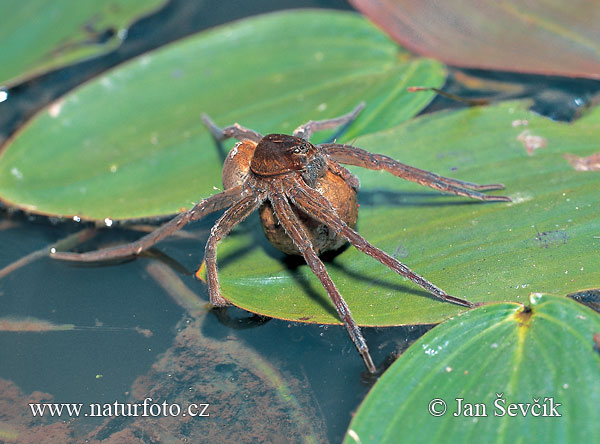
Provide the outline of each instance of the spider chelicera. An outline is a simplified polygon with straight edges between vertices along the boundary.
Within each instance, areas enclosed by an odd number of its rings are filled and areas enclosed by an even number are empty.
[[[135,256],[185,225],[215,211],[226,210],[212,228],[205,248],[205,263],[210,302],[216,307],[230,304],[221,294],[217,275],[216,252],[217,243],[237,225],[254,211],[259,210],[265,234],[276,247],[287,254],[302,255],[327,292],[368,370],[373,373],[376,369],[368,350],[367,344],[346,303],[330,277],[319,255],[326,251],[338,249],[347,241],[363,252],[410,280],[441,300],[468,307],[472,305],[469,301],[451,296],[388,254],[372,245],[353,229],[358,215],[356,195],[359,184],[358,179],[340,164],[354,165],[374,170],[384,170],[394,175],[441,191],[484,201],[510,201],[510,197],[481,194],[481,191],[504,189],[502,184],[480,185],[448,178],[403,164],[385,155],[371,153],[350,145],[334,143],[313,145],[308,140],[314,131],[340,127],[354,120],[365,104],[360,104],[353,112],[337,118],[319,121],[311,121],[298,127],[292,135],[270,134],[265,136],[236,124],[220,129],[205,115],[203,120],[218,141],[233,138],[239,140],[226,157],[223,167],[224,191],[201,201],[190,210],[181,213],[151,233],[130,244],[84,253],[54,252],[50,255],[55,259],[92,262]]]

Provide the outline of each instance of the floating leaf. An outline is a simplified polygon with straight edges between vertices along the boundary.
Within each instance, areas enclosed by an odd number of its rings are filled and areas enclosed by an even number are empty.
[[[476,302],[524,300],[531,291],[564,294],[598,286],[600,275],[598,208],[600,204],[599,176],[593,172],[577,172],[562,158],[565,151],[582,156],[597,152],[600,138],[600,114],[590,115],[572,125],[557,123],[525,110],[526,104],[504,103],[494,106],[426,115],[390,130],[358,138],[354,144],[370,151],[380,152],[415,166],[460,179],[483,183],[504,183],[513,203],[479,203],[462,197],[446,196],[381,172],[351,168],[360,179],[358,231],[368,240],[454,296]],[[338,323],[338,317],[323,288],[307,266],[291,264],[265,241],[256,217],[223,241],[219,249],[220,280],[225,297],[244,309],[272,317],[319,323]],[[391,325],[438,322],[462,309],[457,306],[440,302],[371,258],[350,247],[325,265],[360,325]],[[529,154],[519,137],[524,130],[545,140],[546,146]]]
[[[117,68],[79,88],[41,113],[15,137],[0,155],[0,199],[32,212],[103,220],[154,216],[174,213],[215,192],[213,187],[221,187],[221,160],[213,139],[199,119],[205,111],[221,126],[237,122],[262,132],[290,132],[306,120],[330,118],[351,111],[360,101],[367,101],[367,107],[347,134],[347,138],[393,126],[413,116],[430,101],[432,94],[417,95],[406,92],[406,86],[417,84],[440,85],[444,78],[444,66],[431,60],[414,59],[363,18],[354,13],[295,11],[256,17],[204,32],[147,54]]]
[[[42,0],[29,0],[25,2],[16,0],[3,0],[2,7],[3,20],[0,29],[0,40],[2,47],[0,54],[0,84],[14,84],[27,78],[81,59],[108,52],[118,46],[126,34],[126,27],[137,18],[154,10],[165,0],[102,0],[91,2],[72,0],[54,0],[50,2]]]
[[[600,425],[585,412],[593,412],[600,401],[600,355],[594,348],[594,334],[600,330],[600,317],[592,311],[565,297],[531,295],[531,312],[514,303],[503,303],[480,307],[446,322],[424,335],[390,367],[373,388],[354,417],[344,443],[396,443],[401,436],[402,442],[463,442],[484,436],[486,442],[593,442],[600,433]],[[472,406],[472,413],[487,414],[479,417],[453,414],[470,412],[467,403],[485,406]],[[447,410],[440,417],[429,414],[429,407],[438,414],[445,411],[440,399],[446,403]],[[521,402],[526,415],[519,407],[508,407]],[[541,417],[542,413],[555,416]]]
[[[409,0],[349,0],[353,5],[385,30],[397,41],[414,52],[441,60],[448,64],[465,67],[580,77],[600,78],[600,10],[595,0],[579,0],[568,2],[557,0],[536,0],[524,2],[513,0],[500,2],[469,0],[446,2],[429,2]]]

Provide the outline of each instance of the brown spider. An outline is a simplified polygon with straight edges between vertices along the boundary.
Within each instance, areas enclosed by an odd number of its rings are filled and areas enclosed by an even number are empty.
[[[297,128],[292,135],[270,134],[265,136],[236,124],[220,129],[205,115],[203,120],[218,141],[233,137],[239,141],[229,152],[223,167],[223,182],[225,190],[199,202],[191,210],[183,212],[151,233],[129,244],[86,253],[56,252],[51,255],[56,259],[79,261],[100,261],[137,255],[186,224],[213,212],[226,209],[212,228],[205,248],[205,260],[210,302],[216,307],[230,304],[220,293],[216,261],[216,244],[245,218],[258,209],[265,233],[271,242],[284,253],[301,255],[325,288],[368,370],[374,374],[375,368],[366,343],[345,302],[318,256],[325,251],[337,249],[347,241],[357,248],[423,288],[441,300],[469,307],[471,302],[451,296],[383,251],[373,246],[354,230],[358,212],[356,196],[359,180],[340,163],[387,171],[397,176],[438,190],[485,201],[510,201],[510,197],[485,195],[477,191],[497,190],[504,188],[502,184],[480,185],[448,178],[403,164],[381,154],[373,154],[362,149],[345,144],[327,143],[315,146],[308,141],[313,132],[342,126],[354,120],[363,107],[362,102],[353,112],[337,118],[320,121],[311,121]]]

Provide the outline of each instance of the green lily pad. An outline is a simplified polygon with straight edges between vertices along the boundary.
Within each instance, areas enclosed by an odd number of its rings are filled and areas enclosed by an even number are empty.
[[[600,278],[598,209],[600,205],[599,172],[577,172],[563,156],[566,152],[585,157],[599,151],[600,114],[591,114],[571,125],[554,122],[527,111],[524,103],[504,103],[499,105],[426,115],[390,130],[358,138],[354,144],[370,151],[383,153],[404,162],[448,176],[480,183],[504,183],[513,203],[482,203],[459,197],[447,196],[382,172],[351,168],[360,179],[358,232],[376,246],[391,254],[452,295],[475,302],[506,301],[525,301],[529,292],[569,293],[588,288],[597,288]],[[324,290],[306,265],[290,267],[285,258],[264,240],[257,218],[252,218],[247,224],[223,241],[219,248],[220,280],[224,296],[243,309],[279,318],[320,323],[339,323],[338,318]],[[439,301],[370,257],[350,247],[325,265],[359,324],[379,326],[438,322],[464,309]],[[538,143],[541,147],[528,154],[525,143],[531,147]]]
[[[0,40],[2,44],[0,55],[0,84],[15,84],[25,79],[72,62],[107,52],[117,47],[124,37],[127,26],[137,18],[158,8],[165,0],[102,0],[90,2],[74,0],[54,0],[50,2],[42,0],[30,0],[25,2],[17,0],[4,0],[2,4],[3,25],[0,29]]]
[[[339,12],[293,11],[256,17],[207,31],[149,53],[119,67],[77,89],[36,116],[30,124],[14,137],[0,155],[0,197],[4,202],[33,212],[62,216],[77,215],[83,219],[126,219],[175,213],[214,193],[214,187],[221,187],[221,161],[213,139],[199,119],[205,111],[221,126],[236,122],[262,132],[290,132],[304,121],[335,117],[348,112],[363,100],[367,107],[346,135],[346,139],[393,126],[415,115],[431,100],[432,94],[411,94],[405,91],[408,85],[442,85],[445,75],[444,66],[434,61],[412,57],[359,15]]]
[[[600,399],[600,355],[594,344],[594,335],[600,331],[600,317],[591,310],[565,297],[532,295],[530,313],[516,303],[503,303],[480,307],[450,320],[435,328],[421,338],[391,366],[372,389],[354,417],[345,439],[345,444],[389,443],[402,442],[468,442],[473,441],[494,442],[592,442],[600,435],[600,425],[591,419]],[[520,402],[523,406],[509,407]],[[430,407],[438,417],[429,413]]]

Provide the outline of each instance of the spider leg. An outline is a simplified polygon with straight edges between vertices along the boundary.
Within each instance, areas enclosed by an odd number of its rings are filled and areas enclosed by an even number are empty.
[[[325,150],[331,158],[341,163],[358,166],[374,170],[384,170],[394,175],[441,191],[485,201],[512,201],[508,196],[495,196],[483,194],[477,191],[499,190],[505,187],[501,184],[489,184],[481,185],[444,177],[431,172],[406,165],[384,155],[371,153],[365,150],[344,144],[327,143],[318,146]]]
[[[328,200],[319,193],[306,185],[301,181],[295,178],[289,187],[290,191],[287,194],[294,204],[311,217],[327,225],[343,236],[359,250],[375,259],[401,275],[406,277],[433,295],[442,300],[471,308],[471,302],[451,296],[435,285],[411,270],[405,265],[383,251],[375,247],[338,217]]]
[[[301,138],[307,140],[310,138],[313,133],[321,130],[335,128],[353,121],[364,107],[366,103],[362,102],[353,110],[349,113],[336,118],[318,121],[310,121],[300,126],[294,130],[293,135]]]
[[[337,162],[327,158],[327,166],[331,172],[339,176],[347,182],[355,191],[359,191],[360,186],[360,182],[357,176],[352,173],[346,168],[341,165]]]
[[[233,125],[222,128],[218,127],[210,118],[207,114],[202,114],[202,122],[207,126],[214,138],[218,141],[222,141],[230,138],[234,138],[240,141],[245,140],[250,140],[258,143],[263,137],[261,134],[253,130],[243,127],[236,123]]]
[[[265,198],[260,198],[255,195],[250,195],[241,199],[226,210],[213,226],[206,244],[204,261],[206,265],[207,279],[210,302],[215,306],[224,306],[230,304],[220,293],[216,261],[217,257],[217,243],[223,238],[229,234],[233,228],[258,208]],[[200,274],[201,267],[196,271],[196,275]]]
[[[324,265],[317,255],[309,239],[308,235],[295,214],[286,198],[280,194],[273,194],[270,198],[274,211],[285,230],[301,253],[314,274],[318,277],[333,303],[351,338],[363,359],[367,368],[371,373],[375,373],[376,369],[368,350],[367,344],[358,326],[352,316],[349,308],[339,291],[328,274]]]
[[[71,261],[90,262],[101,261],[134,256],[151,247],[165,237],[181,229],[188,222],[197,220],[209,214],[229,206],[245,194],[241,186],[231,188],[201,201],[190,210],[179,214],[175,217],[152,232],[136,241],[127,244],[85,253],[63,252],[51,252],[50,257],[55,259]]]

